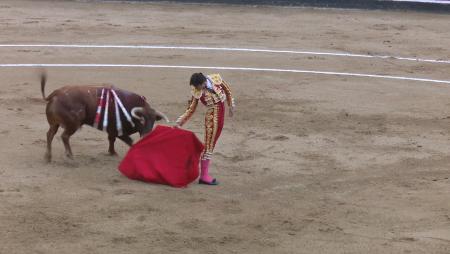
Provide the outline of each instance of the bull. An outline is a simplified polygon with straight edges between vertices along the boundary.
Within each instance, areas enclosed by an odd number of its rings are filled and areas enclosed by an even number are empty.
[[[73,155],[69,141],[70,137],[85,124],[101,129],[95,124],[98,117],[106,118],[107,126],[103,126],[103,130],[107,132],[109,143],[109,154],[116,155],[114,144],[117,137],[130,146],[134,143],[130,136],[131,135],[138,132],[141,137],[152,131],[155,121],[163,119],[169,122],[168,118],[162,113],[154,109],[149,105],[144,97],[128,91],[105,85],[75,86],[65,86],[53,91],[49,96],[45,96],[45,87],[47,79],[47,74],[41,73],[41,91],[43,98],[47,103],[46,108],[46,115],[49,125],[49,129],[47,133],[47,150],[45,156],[46,161],[50,163],[52,155],[51,150],[52,141],[60,126],[64,129],[61,136],[65,149],[66,157],[73,158]],[[103,114],[99,115],[99,107],[100,95],[104,93],[105,89],[109,92],[112,88],[115,94],[119,99],[121,104],[122,114],[118,113],[118,109],[114,110],[114,103],[107,103],[103,110]],[[117,129],[117,118],[120,122],[121,128]],[[125,119],[128,115],[128,121],[120,119]],[[109,97],[110,102],[113,96]]]

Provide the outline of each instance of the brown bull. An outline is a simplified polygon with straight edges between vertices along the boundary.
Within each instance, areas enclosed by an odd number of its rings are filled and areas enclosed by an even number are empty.
[[[45,157],[47,161],[51,161],[51,144],[54,136],[60,126],[65,130],[61,135],[67,157],[72,158],[73,156],[69,142],[69,138],[84,124],[94,126],[96,117],[107,118],[108,123],[104,130],[108,133],[109,145],[109,153],[115,155],[114,143],[117,137],[130,146],[134,143],[130,135],[137,132],[142,136],[150,132],[153,128],[154,122],[163,118],[168,122],[167,116],[151,108],[144,97],[128,91],[108,86],[66,86],[53,91],[47,98],[45,95],[46,75],[44,72],[41,76],[41,90],[43,98],[47,101],[46,112],[47,119],[50,126],[47,135],[47,151]],[[115,111],[114,104],[110,96],[108,107],[105,107],[102,114],[97,114],[97,111],[100,99],[100,95],[104,89],[113,89],[127,112],[123,112]],[[120,135],[116,123],[117,114],[120,114],[119,119],[121,123],[121,128]],[[124,114],[129,114],[129,121],[127,121]],[[99,129],[103,128],[95,126]]]

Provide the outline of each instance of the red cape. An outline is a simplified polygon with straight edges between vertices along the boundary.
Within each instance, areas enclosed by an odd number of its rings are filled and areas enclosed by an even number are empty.
[[[199,160],[204,147],[193,132],[181,129],[165,126],[158,125],[154,130],[132,146],[119,166],[121,173],[131,179],[139,180],[152,183],[167,184],[176,187],[185,187],[199,176]]]

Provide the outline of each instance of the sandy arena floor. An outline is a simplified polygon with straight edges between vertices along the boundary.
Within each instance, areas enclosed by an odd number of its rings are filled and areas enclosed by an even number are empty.
[[[116,142],[119,157],[107,156],[107,139],[104,133],[85,127],[71,138],[74,160],[65,159],[60,135],[54,140],[54,162],[44,164],[45,138],[48,127],[44,113],[45,104],[41,99],[37,68],[0,68],[0,254],[59,253],[375,253],[450,253],[450,88],[448,84],[374,78],[269,72],[219,71],[233,88],[237,104],[236,118],[227,118],[212,164],[212,174],[222,182],[217,188],[194,184],[181,189],[132,181],[122,176],[116,167],[128,148],[122,143]],[[397,12],[202,5],[102,3],[59,1],[31,1],[3,0],[0,4],[0,44],[75,44],[163,45],[284,49],[418,57],[432,59],[450,59],[450,15]],[[0,48],[0,63],[69,63],[148,64],[224,66],[317,70],[388,75],[450,80],[450,64],[379,59],[291,54],[183,50],[62,48]],[[184,111],[189,95],[188,78],[194,69],[92,68],[48,68],[47,92],[66,84],[110,83],[145,95],[155,107],[174,119]],[[186,126],[202,137],[203,106]]]

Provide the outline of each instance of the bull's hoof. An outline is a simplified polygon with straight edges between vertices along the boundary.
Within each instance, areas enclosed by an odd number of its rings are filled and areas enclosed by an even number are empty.
[[[66,154],[66,157],[72,160],[73,160],[73,155],[71,154]]]
[[[112,156],[118,156],[117,152],[113,151],[115,152],[109,152],[109,155]]]

